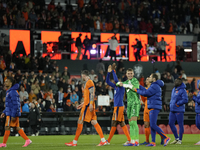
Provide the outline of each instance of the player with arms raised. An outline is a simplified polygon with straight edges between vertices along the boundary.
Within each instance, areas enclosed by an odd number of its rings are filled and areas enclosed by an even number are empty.
[[[117,85],[122,86],[126,88],[127,100],[127,115],[129,122],[130,128],[130,132],[131,142],[124,145],[125,146],[139,146],[139,129],[137,123],[137,119],[139,115],[140,108],[141,106],[139,98],[139,94],[136,93],[132,88],[133,86],[137,88],[139,88],[139,83],[137,79],[133,77],[134,75],[133,69],[129,68],[126,72],[126,75],[128,79],[124,82],[118,82]]]
[[[78,121],[78,126],[77,128],[75,137],[73,141],[68,143],[65,143],[65,145],[70,146],[77,146],[77,142],[80,135],[82,131],[83,127],[83,122],[91,122],[91,123],[95,128],[97,132],[100,136],[101,138],[101,142],[96,146],[102,146],[107,144],[107,142],[105,139],[101,128],[97,121],[97,118],[95,110],[95,104],[94,100],[95,92],[95,87],[93,82],[90,78],[89,75],[89,71],[85,70],[80,74],[84,82],[85,81],[86,81],[84,89],[84,102],[80,104],[77,108],[77,109],[81,109],[80,115]]]
[[[0,147],[6,147],[6,145],[8,138],[10,134],[10,127],[14,127],[17,132],[18,130],[18,132],[21,136],[23,138],[26,140],[25,145],[24,143],[23,147],[26,147],[32,143],[32,141],[28,138],[24,132],[19,126],[19,116],[21,116],[20,107],[20,102],[19,95],[17,91],[19,88],[19,84],[14,84],[14,79],[11,77],[7,77],[7,78],[5,81],[5,85],[7,89],[6,93],[5,108],[5,109],[1,115],[1,119],[2,118],[6,116],[5,131],[5,133],[3,138],[3,142],[4,143],[0,144]]]
[[[110,143],[110,142],[116,130],[116,127],[118,123],[119,123],[123,130],[127,138],[127,143],[131,142],[131,139],[128,130],[124,121],[124,107],[123,100],[125,91],[124,87],[117,87],[116,84],[115,84],[110,81],[110,77],[111,73],[112,73],[115,83],[119,82],[114,70],[115,68],[115,63],[111,66],[110,64],[108,68],[108,73],[106,79],[107,84],[112,87],[114,88],[114,110],[112,120],[112,127],[109,136],[108,140],[107,141],[109,145]]]

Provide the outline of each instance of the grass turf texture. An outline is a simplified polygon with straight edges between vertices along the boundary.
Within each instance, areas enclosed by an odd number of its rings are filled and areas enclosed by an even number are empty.
[[[90,150],[88,149],[97,150],[106,150],[113,149],[117,150],[128,149],[133,149],[133,147],[124,147],[122,144],[127,141],[125,135],[114,135],[111,141],[111,144],[109,145],[99,147],[95,146],[100,143],[100,137],[97,135],[81,135],[79,139],[77,147],[67,147],[64,142],[69,142],[73,140],[74,136],[75,135],[61,135],[59,136],[46,136],[30,137],[33,143],[27,147],[23,149],[22,145],[26,142],[20,137],[13,137],[15,136],[9,137],[7,144],[7,147],[1,149],[12,150],[20,150],[25,149],[30,150],[64,150],[68,149],[79,150]],[[160,137],[157,133],[156,142],[156,147],[146,147],[142,145],[134,148],[142,150],[145,149],[149,149],[160,150],[164,149],[171,150],[188,150],[190,149],[195,150],[200,149],[200,146],[193,145],[200,140],[200,135],[196,134],[185,134],[183,137],[183,144],[181,145],[170,145],[170,144],[165,147],[162,145],[160,145]],[[145,140],[145,135],[143,134],[144,135],[140,135],[140,142],[144,142]],[[174,136],[172,135],[168,135],[171,139],[170,143],[174,140]],[[0,137],[0,141],[2,141],[4,137]],[[105,135],[106,140],[107,139],[109,135]]]

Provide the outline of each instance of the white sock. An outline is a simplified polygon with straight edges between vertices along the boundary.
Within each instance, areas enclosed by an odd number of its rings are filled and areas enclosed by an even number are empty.
[[[106,141],[105,138],[101,138],[101,141],[104,142]]]
[[[73,140],[73,144],[77,144],[77,141],[75,140]]]
[[[134,140],[139,143],[139,139]]]
[[[177,142],[179,139],[180,138],[176,138]]]
[[[131,140],[131,143],[135,143],[135,140]]]

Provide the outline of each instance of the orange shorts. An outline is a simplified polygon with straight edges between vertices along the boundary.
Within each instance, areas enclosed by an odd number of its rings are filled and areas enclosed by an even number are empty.
[[[124,121],[124,106],[119,106],[121,107],[114,107],[113,115],[112,120],[120,122]]]
[[[95,107],[94,110],[91,112],[89,109],[89,105],[87,106],[83,106],[80,113],[79,117],[79,121],[80,120],[87,122],[91,122],[91,120],[97,120],[96,112],[95,111]]]
[[[143,119],[144,122],[150,122],[149,115],[149,110],[144,110]]]
[[[15,121],[12,121],[10,116],[6,116],[6,121],[5,126],[15,127],[19,127],[19,117],[16,117]]]

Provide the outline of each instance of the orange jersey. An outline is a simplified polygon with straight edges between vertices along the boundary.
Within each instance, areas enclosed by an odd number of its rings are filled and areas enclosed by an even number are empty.
[[[90,88],[92,88],[93,86],[94,90],[94,94],[95,92],[95,87],[93,82],[90,78],[86,83],[84,89],[84,105],[88,105],[90,102],[90,90],[89,92]]]

